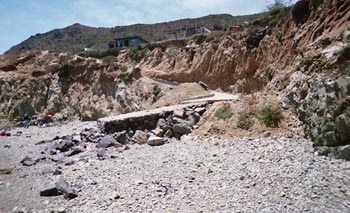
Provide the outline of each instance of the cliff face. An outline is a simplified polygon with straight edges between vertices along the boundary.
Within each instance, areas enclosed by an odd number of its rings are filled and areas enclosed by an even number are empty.
[[[245,94],[257,91],[261,93],[278,95],[284,109],[293,109],[304,124],[306,134],[315,141],[315,145],[322,146],[323,153],[341,154],[345,146],[349,146],[350,130],[349,78],[350,66],[350,2],[345,0],[325,0],[309,3],[302,14],[289,10],[282,11],[276,26],[266,28],[263,21],[259,24],[253,24],[246,26],[240,31],[232,33],[214,33],[208,36],[197,36],[185,41],[168,41],[149,44],[143,47],[123,51],[109,62],[64,54],[45,53],[27,54],[13,58],[7,56],[1,60],[0,83],[0,111],[9,118],[20,116],[26,111],[39,112],[50,109],[66,116],[76,115],[85,120],[92,120],[98,117],[132,111],[148,107],[152,102],[149,98],[152,91],[153,84],[143,78],[124,83],[121,79],[144,76],[181,82],[204,81],[210,88]],[[331,151],[326,147],[332,147]]]
[[[336,40],[342,36],[341,34],[349,28],[349,6],[347,1],[326,1],[316,9],[310,7],[311,12],[306,22],[302,25],[296,25],[293,21],[289,10],[276,27],[277,28],[263,29],[259,32],[265,35],[257,48],[249,48],[250,42],[258,33],[241,32],[207,38],[203,43],[199,44],[193,42],[182,48],[175,48],[171,46],[164,51],[159,48],[152,51],[147,59],[141,62],[140,66],[145,74],[155,77],[179,81],[204,81],[213,88],[220,88],[227,91],[247,93],[260,90],[275,76],[281,73],[287,73],[295,69],[296,59],[301,57],[306,54],[325,56],[322,52],[325,48],[334,45],[339,46],[341,42]],[[324,46],[320,46],[329,40],[330,43]]]

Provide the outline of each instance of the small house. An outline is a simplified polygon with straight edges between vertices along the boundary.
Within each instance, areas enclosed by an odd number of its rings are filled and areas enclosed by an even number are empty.
[[[129,37],[119,38],[115,39],[115,47],[117,48],[130,47],[134,47],[140,44],[147,43],[148,43],[147,41],[142,38],[138,36],[132,36],[134,37]]]

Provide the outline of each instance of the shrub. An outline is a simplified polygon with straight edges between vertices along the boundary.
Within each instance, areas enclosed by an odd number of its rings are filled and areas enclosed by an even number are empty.
[[[350,46],[346,46],[341,48],[336,52],[336,54],[338,57],[338,62],[344,62],[350,59]]]
[[[247,113],[240,115],[237,122],[237,127],[241,129],[247,130],[251,128],[254,124],[255,123],[252,117],[252,114],[250,113]]]
[[[282,116],[282,112],[280,107],[278,103],[269,101],[269,102],[264,103],[260,108],[259,113],[259,117],[262,122],[268,127],[278,127],[280,122],[281,122]]]
[[[162,63],[162,58],[158,58],[156,61],[156,64],[157,66]]]
[[[114,59],[114,56],[106,56],[102,58],[102,61],[107,62],[107,63]]]
[[[127,72],[123,72],[120,74],[120,78],[125,82],[127,82],[131,81],[132,77],[133,77],[133,73],[129,71],[125,71]]]
[[[315,10],[319,7],[321,2],[319,1],[321,0],[311,0],[311,7],[314,11]]]
[[[156,85],[153,87],[153,91],[152,92],[154,96],[158,97],[159,93],[160,95],[161,89],[158,85]]]
[[[232,115],[232,110],[230,105],[229,104],[225,104],[219,108],[215,113],[214,115],[216,118],[225,120],[230,118]]]

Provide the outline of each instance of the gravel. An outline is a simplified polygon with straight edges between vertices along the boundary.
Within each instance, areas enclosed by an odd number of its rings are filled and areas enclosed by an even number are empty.
[[[128,150],[122,150],[114,147],[106,149],[104,160],[97,159],[95,144],[90,144],[85,152],[67,158],[61,163],[43,160],[30,167],[23,166],[19,163],[25,156],[38,158],[45,144],[35,145],[39,141],[78,132],[86,125],[91,126],[95,124],[75,122],[59,126],[43,128],[31,127],[27,130],[21,129],[24,133],[22,136],[0,137],[0,171],[12,171],[0,173],[0,211],[8,212],[14,210],[21,210],[37,212],[61,211],[74,212],[302,212],[306,211],[317,212],[350,212],[350,162],[315,156],[311,142],[305,139],[292,139],[281,136],[250,140],[246,138],[218,139],[211,138],[201,139],[194,137],[184,137],[181,141],[171,140],[162,146],[130,145]],[[68,200],[62,196],[54,197],[39,197],[42,187],[59,179],[63,178],[70,186],[78,191],[78,197]],[[63,174],[43,173],[43,169],[52,171],[59,170]],[[70,161],[75,161],[72,165],[64,165]]]

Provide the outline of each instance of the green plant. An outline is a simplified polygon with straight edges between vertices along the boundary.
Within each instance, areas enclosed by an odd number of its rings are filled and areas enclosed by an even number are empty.
[[[268,127],[278,127],[280,122],[281,122],[282,116],[282,112],[280,107],[278,103],[274,101],[270,101],[263,103],[260,108],[258,114],[259,112],[259,117],[262,122]]]
[[[225,120],[230,118],[232,115],[232,110],[230,105],[229,104],[225,104],[219,108],[215,113],[214,115],[216,118]]]
[[[125,71],[127,72],[123,72],[120,74],[120,78],[125,82],[127,82],[131,81],[132,77],[133,77],[133,73],[129,71]]]
[[[153,91],[152,92],[154,96],[158,97],[159,93],[160,95],[161,89],[158,85],[156,85],[153,87]]]
[[[103,61],[108,63],[114,59],[114,56],[106,56],[102,58],[102,62]]]
[[[338,62],[344,62],[348,60],[350,60],[350,46],[344,46],[346,47],[341,47],[336,53],[336,54],[338,58]]]
[[[237,122],[237,127],[241,129],[248,130],[253,126],[255,122],[254,121],[252,117],[252,114],[250,113],[245,113],[241,115],[240,115]]]

